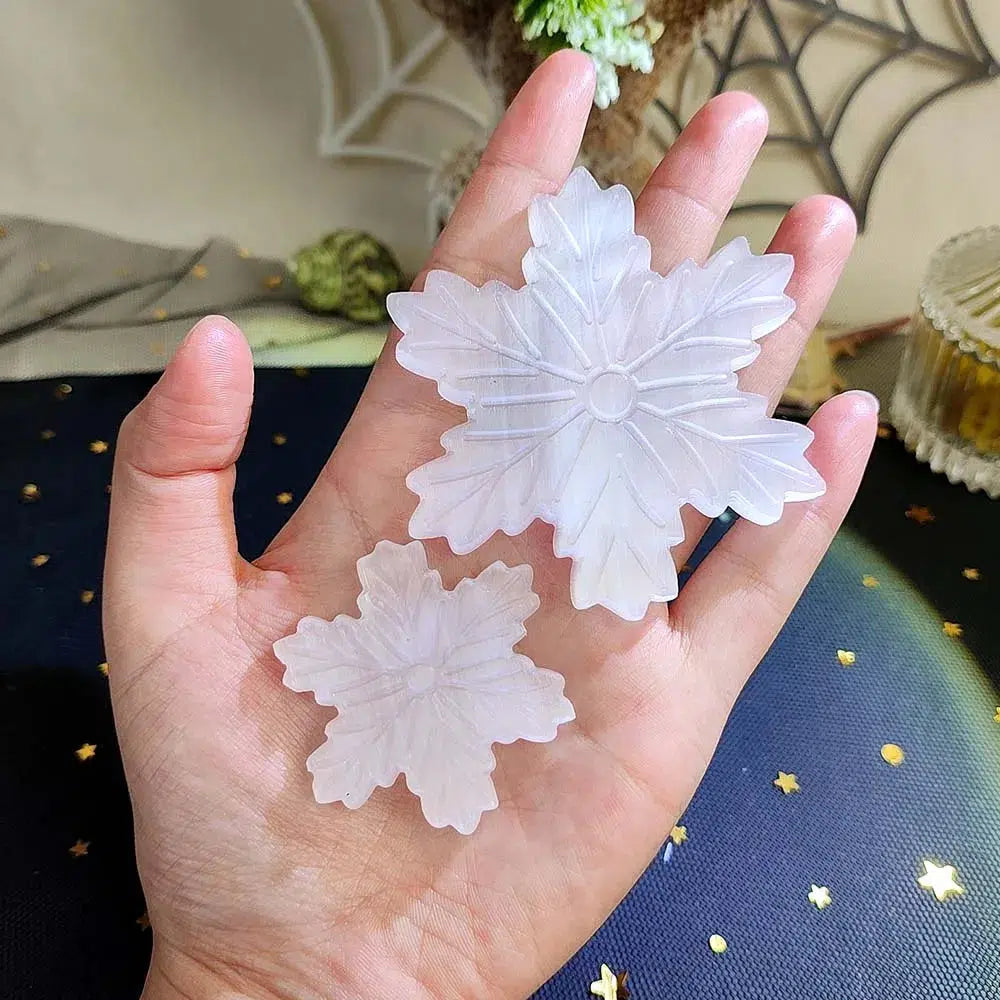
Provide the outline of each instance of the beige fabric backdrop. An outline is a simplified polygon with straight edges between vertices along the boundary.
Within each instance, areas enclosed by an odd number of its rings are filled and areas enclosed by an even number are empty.
[[[397,61],[426,41],[432,26],[409,0],[384,0],[384,22],[372,0],[1,0],[4,30],[0,36],[0,205],[6,211],[87,225],[138,240],[191,246],[215,234],[277,258],[335,225],[366,227],[395,247],[407,269],[416,269],[427,248],[426,168],[409,163],[319,156],[321,136],[328,151],[337,145],[336,131],[378,86],[380,37]],[[1000,216],[1000,80],[950,96],[922,115],[895,148],[874,195],[870,225],[827,317],[835,323],[863,324],[910,310],[926,256],[944,237]],[[428,58],[409,78],[425,86],[423,93],[405,95],[361,114],[349,140],[385,143],[410,159],[428,162],[476,132],[475,120],[489,118],[486,94],[453,45],[427,44]],[[914,68],[902,68],[861,103],[847,143],[915,84]],[[848,54],[834,46],[810,71],[818,86],[834,90]],[[994,0],[971,0],[990,43],[1000,53],[1000,5]],[[788,166],[769,158],[750,180],[750,192],[782,182]],[[759,247],[775,225],[774,216],[741,217],[729,227],[747,231]],[[934,22],[946,0],[908,0],[917,17]],[[891,0],[843,0],[858,9],[891,11]],[[799,179],[787,185],[797,192],[810,186]]]

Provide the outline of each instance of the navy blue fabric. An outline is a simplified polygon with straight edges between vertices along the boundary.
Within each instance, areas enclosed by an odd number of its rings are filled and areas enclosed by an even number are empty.
[[[870,472],[849,521],[792,619],[737,705],[708,774],[682,820],[689,838],[658,853],[635,889],[589,943],[537,995],[538,1000],[584,999],[603,962],[628,972],[634,1000],[710,998],[983,998],[1000,996],[1000,726],[992,721],[1000,680],[996,616],[1000,555],[997,505],[934,476],[890,440],[878,442]],[[149,388],[148,375],[73,380],[69,396],[47,381],[0,386],[0,996],[84,1000],[138,997],[149,955],[150,933],[137,921],[145,910],[133,863],[129,809],[101,663],[100,582],[112,451],[92,454],[89,441],[113,441],[119,421]],[[259,371],[254,416],[237,481],[236,509],[242,551],[252,559],[292,512],[273,501],[278,491],[304,495],[348,418],[368,374],[361,370],[325,370],[303,378],[286,371]],[[965,893],[941,903],[916,885],[925,859],[956,865]],[[820,912],[805,900],[811,883],[829,886],[834,904]],[[785,796],[771,784],[779,769],[797,774],[802,791]],[[907,759],[896,769],[882,762],[878,748],[889,741],[903,746]],[[909,504],[927,505],[937,518],[924,526],[904,515]],[[85,742],[99,745],[95,758],[81,766],[73,752]],[[39,502],[22,502],[20,488],[31,481],[43,491]],[[856,651],[856,666],[844,669],[835,658],[838,647]],[[78,838],[92,842],[86,859],[73,858],[68,849]],[[729,949],[719,956],[707,947],[711,934],[724,935]],[[942,635],[943,620],[962,623],[961,640]],[[966,565],[980,569],[979,582],[961,576]],[[878,589],[860,585],[865,573],[879,578]],[[275,448],[271,434],[287,433],[289,444]],[[38,552],[51,557],[43,567],[29,563]],[[90,605],[79,600],[83,589],[98,593]]]

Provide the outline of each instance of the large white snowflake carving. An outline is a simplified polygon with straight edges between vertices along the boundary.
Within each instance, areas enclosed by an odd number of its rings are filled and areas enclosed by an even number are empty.
[[[436,381],[441,397],[467,408],[468,422],[443,434],[445,455],[411,472],[406,485],[421,498],[409,525],[412,538],[446,537],[455,553],[471,552],[499,529],[516,536],[537,516],[555,526],[554,554],[572,558],[571,597],[577,609],[602,604],[627,620],[643,618],[650,601],[668,601],[677,595],[677,576],[668,548],[684,538],[679,509],[687,502],[711,517],[730,507],[759,524],[777,521],[785,501],[816,498],[825,485],[802,454],[813,438],[808,428],[767,417],[765,398],[738,390],[735,373],[758,355],[757,339],[779,327],[795,310],[784,290],[794,266],[789,255],[754,256],[743,238],[729,243],[701,268],[689,260],[664,277],[650,270],[650,243],[634,233],[634,203],[621,185],[602,191],[586,169],[576,169],[559,195],[537,197],[528,214],[533,246],[521,262],[527,285],[517,291],[497,281],[478,288],[456,275],[434,270],[422,292],[391,295],[388,310],[404,334],[395,351],[401,366]]]
[[[523,622],[540,604],[531,588],[532,570],[526,565],[510,568],[496,561],[474,579],[463,579],[453,591],[444,590],[439,573],[429,570],[421,542],[399,545],[383,541],[357,563],[362,590],[358,600],[360,619],[341,614],[331,622],[313,617],[302,618],[295,633],[274,643],[275,654],[286,667],[284,683],[294,691],[312,691],[318,704],[337,706],[338,716],[326,726],[326,742],[310,755],[306,765],[314,777],[314,795],[318,802],[342,801],[349,809],[362,806],[377,786],[390,787],[402,772],[432,827],[452,826],[466,835],[475,829],[483,812],[499,805],[490,775],[496,764],[490,745],[525,740],[544,743],[555,739],[557,726],[575,718],[572,704],[563,696],[563,677],[511,649],[525,634]]]

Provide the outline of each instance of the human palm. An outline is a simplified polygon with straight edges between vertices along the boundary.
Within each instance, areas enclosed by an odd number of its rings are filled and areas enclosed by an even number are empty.
[[[154,956],[146,996],[505,998],[527,995],[559,967],[627,892],[684,808],[706,767],[733,701],[786,619],[853,498],[873,437],[877,409],[870,397],[850,393],[824,406],[814,418],[810,458],[829,484],[824,499],[794,506],[770,529],[739,521],[670,607],[656,606],[640,624],[621,621],[600,607],[579,613],[568,603],[569,564],[552,556],[551,529],[537,522],[519,538],[497,537],[470,556],[455,557],[442,541],[427,543],[429,560],[450,587],[495,561],[531,564],[541,604],[519,649],[563,675],[578,716],[551,744],[518,743],[501,749],[494,777],[500,804],[470,837],[428,827],[403,783],[377,792],[359,812],[313,802],[303,761],[320,742],[331,711],[284,689],[271,645],[305,615],[352,613],[359,588],[355,562],[382,538],[403,542],[415,499],[402,484],[408,471],[438,454],[440,434],[461,419],[460,411],[439,400],[432,385],[399,369],[389,344],[345,433],[310,494],[260,560],[247,564],[237,553],[232,511],[234,470],[251,408],[252,362],[243,335],[224,319],[199,322],[153,390],[123,424],[116,461],[106,582],[106,632],[117,726],[134,806],[138,862],[154,930]],[[528,238],[524,212],[534,194],[557,190],[572,166],[593,93],[589,59],[561,52],[534,74],[499,127],[431,262],[479,284],[493,277],[514,285]],[[672,148],[637,202],[637,229],[652,241],[654,267],[664,272],[686,257],[705,258],[767,129],[764,110],[747,95],[727,94],[706,105]],[[855,229],[848,209],[834,199],[817,196],[791,210],[771,244],[797,260],[789,292],[799,305],[795,316],[768,340],[743,385],[777,399],[849,253]],[[687,541],[673,555],[683,564],[705,523],[686,512]]]

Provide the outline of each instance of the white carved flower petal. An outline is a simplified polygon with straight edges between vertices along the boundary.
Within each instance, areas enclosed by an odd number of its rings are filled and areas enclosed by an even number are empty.
[[[401,685],[398,674],[386,667],[391,662],[397,671],[402,667],[401,661],[393,661],[384,641],[373,639],[357,620],[343,615],[331,623],[311,616],[301,619],[294,634],[278,640],[274,645],[275,656],[287,666],[282,682],[292,690],[299,692],[313,692],[317,703],[345,708],[355,704],[366,705],[392,698]]]
[[[772,524],[780,517],[785,501],[814,499],[824,493],[825,483],[803,455],[814,437],[808,427],[767,417],[765,397],[734,390],[723,395],[679,403],[666,417],[646,410],[636,413],[635,422],[669,466],[682,494],[697,510],[709,517],[719,516],[728,506],[758,524]]]
[[[483,812],[497,808],[499,803],[491,774],[495,766],[495,759],[490,752],[486,763],[467,755],[451,754],[445,765],[442,759],[441,747],[432,739],[428,739],[414,750],[406,771],[406,782],[408,789],[420,798],[422,812],[428,823],[435,828],[453,827],[461,834],[471,834],[477,828]]]
[[[554,505],[579,453],[591,422],[580,406],[553,405],[535,426],[481,430],[475,420],[449,430],[441,438],[446,454],[408,474],[407,487],[422,498],[410,521],[409,532],[415,538],[447,537],[452,550],[460,555],[475,550],[499,529],[511,536],[521,534],[536,516],[551,520]]]
[[[410,473],[406,484],[421,498],[409,527],[414,538],[445,536],[455,552],[470,552],[498,530],[517,535],[537,516],[555,525],[555,554],[573,557],[572,600],[577,608],[600,602],[627,618],[640,617],[651,600],[668,600],[676,594],[676,576],[664,549],[680,540],[679,510],[686,502],[718,514],[728,501],[747,517],[767,523],[779,517],[785,501],[817,497],[824,485],[802,455],[812,437],[804,429],[772,421],[737,388],[736,373],[760,352],[756,340],[781,326],[795,309],[784,292],[794,264],[788,255],[753,256],[745,239],[734,240],[700,267],[689,260],[664,277],[650,270],[650,245],[635,233],[631,195],[619,186],[603,192],[583,168],[574,171],[559,195],[537,197],[528,214],[533,244],[522,263],[527,285],[516,292],[494,282],[479,290],[458,278],[433,271],[423,292],[391,296],[388,309],[403,333],[396,355],[404,367],[437,381],[442,397],[465,406],[470,420],[441,437],[446,455]]]
[[[391,723],[365,717],[347,717],[343,713],[326,726],[326,741],[307,758],[306,767],[313,776],[314,799],[319,803],[342,802],[349,808],[356,809],[366,802],[376,787],[390,787],[397,779],[401,769],[398,733]]]
[[[360,619],[341,615],[330,623],[314,617],[301,620],[295,634],[275,642],[275,653],[286,666],[285,683],[297,691],[313,691],[319,703],[335,705],[340,713],[326,728],[327,741],[307,759],[317,802],[342,801],[354,809],[368,799],[375,787],[391,785],[402,771],[421,800],[426,818],[435,826],[453,825],[464,833],[474,829],[483,811],[498,804],[490,775],[496,763],[490,745],[522,739],[544,742],[555,738],[557,726],[574,718],[573,707],[563,695],[563,678],[512,650],[525,633],[523,621],[538,608],[538,597],[531,591],[531,567],[510,568],[496,562],[473,580],[463,580],[453,592],[444,590],[438,573],[429,569],[419,541],[403,546],[384,541],[357,563],[363,590],[358,600]]]
[[[631,421],[616,426],[593,420],[590,434],[565,488],[555,518],[554,554],[574,559],[570,593],[575,607],[583,609],[600,603],[627,620],[641,620],[652,600],[665,601],[677,595],[677,576],[668,548],[683,539],[683,528],[670,474]]]
[[[409,370],[435,380],[442,398],[469,408],[478,402],[487,408],[508,397],[533,397],[568,392],[583,382],[579,358],[570,341],[553,333],[551,317],[539,306],[529,287],[515,291],[496,281],[479,288],[449,272],[431,271],[422,292],[392,293],[386,303],[395,324],[405,333],[396,348],[397,361]]]

